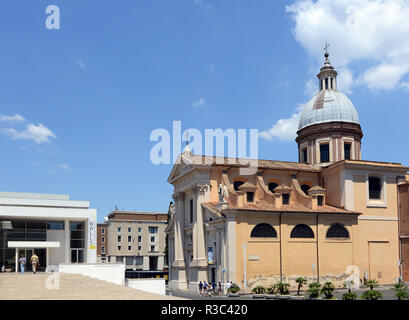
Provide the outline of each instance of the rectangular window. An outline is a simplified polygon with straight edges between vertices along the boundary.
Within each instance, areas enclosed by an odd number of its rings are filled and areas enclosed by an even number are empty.
[[[303,163],[307,163],[308,162],[307,149],[308,148],[304,148],[302,151],[302,161]]]
[[[105,248],[103,245],[101,248],[101,253],[105,253]]]
[[[249,192],[245,193],[247,194],[247,202],[253,202],[254,200],[254,192]]]
[[[346,160],[350,160],[351,158],[351,143],[344,143],[344,157]]]
[[[117,230],[119,232],[121,232],[121,227],[118,227]]]
[[[79,230],[83,230],[85,229],[84,224],[84,222],[70,221],[70,230],[74,230],[75,231]]]
[[[85,248],[85,239],[84,222],[70,221],[70,248],[75,249],[80,249]],[[75,251],[74,255],[74,259],[77,263],[78,261],[78,253],[79,252]]]
[[[132,242],[132,237],[130,236],[128,236],[128,242]]]
[[[382,187],[381,180],[379,177],[370,177],[368,178],[369,188],[369,198],[375,200],[380,200],[381,198]]]
[[[289,204],[290,194],[282,194],[282,203],[283,205],[287,205]]]
[[[151,242],[155,242],[155,237],[153,235],[151,238]]]
[[[101,233],[104,234],[105,234],[105,228],[101,228]]]
[[[47,229],[50,230],[64,230],[65,226],[64,221],[47,221]]]
[[[132,250],[132,246],[128,246],[128,251],[131,251]]]
[[[121,236],[119,235],[117,238],[117,242],[121,242],[122,240]]]
[[[317,202],[318,206],[323,206],[323,202],[324,198],[323,196],[318,196],[317,198]]]
[[[329,87],[328,78],[325,78],[325,89],[329,89]]]
[[[189,204],[190,202],[189,217],[190,217],[189,222],[192,223],[193,223],[193,199],[190,199],[190,200]]]
[[[128,227],[128,232],[131,232],[132,230],[132,228],[130,227]]]
[[[101,243],[105,243],[105,238],[103,236],[101,239]]]
[[[138,228],[138,232],[141,232],[142,230],[142,228]]]
[[[122,249],[122,247],[120,246],[118,246],[118,250],[121,251]]]
[[[330,161],[329,154],[329,144],[327,143],[325,144],[320,144],[320,162],[322,163],[326,163]]]
[[[143,249],[142,248],[141,246],[138,246],[138,249],[139,251]]]
[[[139,243],[142,242],[142,236],[138,236],[138,241]]]
[[[149,233],[152,234],[157,234],[158,232],[158,227],[149,227]]]
[[[125,257],[119,256],[116,257],[116,262],[119,263],[123,263],[123,258]]]
[[[153,244],[151,247],[151,252],[155,252],[155,247]]]

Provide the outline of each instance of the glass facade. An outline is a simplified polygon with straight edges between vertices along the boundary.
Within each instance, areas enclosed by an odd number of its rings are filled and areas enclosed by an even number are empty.
[[[85,238],[85,224],[82,220],[81,222],[75,221],[70,221],[70,245],[71,263],[83,263],[84,261]]]
[[[10,269],[15,271],[15,248],[8,248],[8,241],[47,241],[47,230],[64,230],[64,221],[31,220],[29,219],[16,219],[0,218],[0,268],[4,266],[5,269]],[[41,263],[45,267],[46,259],[46,249],[39,249],[34,248],[30,249],[19,249],[19,257],[22,253],[28,260],[34,252],[39,256]],[[28,271],[30,271],[30,264],[26,265]]]

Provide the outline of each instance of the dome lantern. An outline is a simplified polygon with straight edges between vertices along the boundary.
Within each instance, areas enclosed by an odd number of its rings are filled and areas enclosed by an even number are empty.
[[[329,45],[326,44],[325,62],[317,76],[319,80],[319,91],[305,106],[301,113],[296,140],[298,144],[300,162],[314,164],[327,165],[334,162],[346,159],[361,159],[361,139],[363,135],[360,125],[357,111],[349,98],[344,94],[337,90],[337,83],[336,81],[338,73],[330,63],[327,49]]]

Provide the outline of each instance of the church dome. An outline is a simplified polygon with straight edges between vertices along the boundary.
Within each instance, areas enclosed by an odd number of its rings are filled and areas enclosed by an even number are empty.
[[[298,127],[299,130],[311,125],[330,122],[346,122],[359,124],[359,119],[357,111],[351,101],[346,95],[339,91],[330,89],[319,91],[306,105],[301,114]]]
[[[320,90],[306,105],[301,114],[298,129],[300,130],[309,126],[322,123],[337,122],[342,122],[355,123],[359,125],[359,119],[358,114],[354,106],[348,97],[341,92],[337,90],[337,72],[331,64],[328,58],[329,56],[328,52],[326,52],[324,65],[322,66],[318,75],[319,85]],[[325,49],[327,49],[329,45],[327,43]]]

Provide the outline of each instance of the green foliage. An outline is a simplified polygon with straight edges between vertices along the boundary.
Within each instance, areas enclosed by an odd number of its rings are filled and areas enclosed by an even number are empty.
[[[298,283],[297,294],[298,295],[300,295],[300,289],[301,289],[303,285],[307,283],[307,279],[303,277],[298,277],[296,280],[297,285]]]
[[[314,282],[309,285],[308,294],[309,292],[309,298],[318,298],[320,294],[320,292],[321,284]]]
[[[274,294],[276,290],[276,285],[272,285],[266,289],[266,292],[269,294]]]
[[[353,292],[349,292],[344,294],[343,293],[342,300],[357,300],[357,294]]]
[[[354,281],[352,280],[348,280],[344,282],[343,286],[348,289],[348,293],[351,293],[351,289],[354,284]]]
[[[288,295],[289,293],[289,289],[290,285],[291,284],[287,283],[280,282],[276,284],[276,287],[280,294],[283,295]]]
[[[264,294],[266,292],[266,288],[260,285],[258,286],[257,286],[252,289],[252,293],[257,294]]]
[[[321,294],[323,294],[325,299],[329,299],[333,298],[333,292],[335,289],[334,285],[330,282],[327,282],[322,286],[321,290]]]
[[[241,290],[239,286],[235,283],[234,282],[228,290],[229,293],[237,293]]]
[[[393,288],[391,289],[395,291],[395,297],[398,299],[396,300],[401,300],[408,299],[409,297],[407,290],[407,285],[402,282],[401,282],[394,284]]]
[[[365,300],[377,300],[382,297],[382,293],[376,290],[371,289],[371,290],[366,291],[362,294],[361,298]]]
[[[373,288],[377,286],[378,286],[378,281],[376,280],[372,280],[370,279],[366,281],[365,285],[371,290],[375,289]]]

